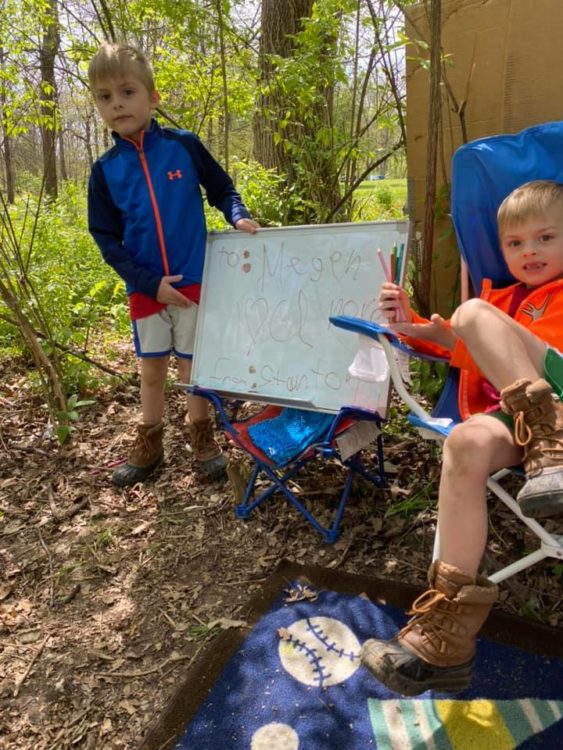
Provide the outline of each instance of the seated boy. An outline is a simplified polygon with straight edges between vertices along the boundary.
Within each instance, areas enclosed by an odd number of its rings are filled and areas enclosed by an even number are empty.
[[[435,313],[428,322],[413,312],[403,288],[385,282],[380,293],[380,307],[394,330],[416,349],[449,357],[452,365],[460,368],[459,407],[464,422],[454,427],[444,444],[438,507],[440,557],[429,569],[430,588],[412,604],[411,619],[392,641],[368,640],[363,647],[362,662],[385,686],[405,695],[417,695],[429,689],[451,692],[461,691],[470,684],[477,634],[498,596],[498,587],[478,573],[487,538],[487,479],[494,471],[523,463],[527,479],[517,498],[524,515],[535,517],[552,516],[563,512],[563,360],[558,350],[563,344],[563,183],[535,180],[516,189],[503,201],[498,212],[499,238],[506,263],[517,284],[495,291],[486,279],[480,298],[463,303],[448,322]]]
[[[160,100],[149,63],[141,51],[128,45],[104,43],[92,59],[89,68],[89,81],[96,106],[104,122],[112,131],[114,146],[94,163],[90,177],[88,197],[89,228],[105,260],[124,280],[127,288],[135,349],[140,362],[142,420],[137,426],[136,440],[127,461],[113,472],[112,481],[119,486],[128,486],[145,480],[163,461],[163,423],[166,379],[170,355],[175,355],[181,380],[189,383],[206,243],[206,224],[200,186],[204,187],[209,204],[218,208],[235,228],[251,233],[256,233],[258,225],[250,216],[230,178],[193,133],[159,126],[152,116]],[[207,400],[193,395],[187,398],[187,421],[189,438],[198,470],[211,477],[222,475],[227,462],[215,438]]]

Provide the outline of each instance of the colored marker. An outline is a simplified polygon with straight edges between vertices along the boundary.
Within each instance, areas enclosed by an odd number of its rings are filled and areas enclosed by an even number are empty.
[[[402,276],[402,268],[404,253],[405,244],[401,243],[398,253],[396,267],[396,272],[395,277],[396,283],[400,285]]]
[[[393,281],[393,277],[391,275],[381,249],[377,248],[377,253],[384,275],[386,281],[391,282]]]

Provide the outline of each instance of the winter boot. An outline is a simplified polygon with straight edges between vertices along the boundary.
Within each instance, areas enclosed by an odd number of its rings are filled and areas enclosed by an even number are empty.
[[[363,646],[361,658],[363,664],[379,681],[392,690],[406,696],[418,695],[430,689],[454,694],[468,687],[472,676],[477,634],[487,617],[498,596],[498,587],[486,579],[479,576],[476,581],[455,567],[437,560],[430,568],[428,576],[431,588],[415,600],[409,613],[414,616],[392,641],[368,640]]]
[[[138,423],[136,441],[126,463],[116,469],[112,475],[112,482],[120,487],[129,486],[139,482],[143,482],[163,461],[163,448],[162,444],[163,426],[162,422],[157,424],[145,423]]]
[[[522,379],[516,381],[501,392],[501,406],[504,412],[513,415],[515,442],[525,450],[523,462],[527,480],[516,498],[524,516],[540,518],[555,515],[563,512],[563,405],[555,395],[549,383],[540,378],[534,382]]]
[[[198,469],[204,474],[213,478],[217,478],[225,473],[227,461],[215,439],[212,420],[208,418],[193,423],[189,414],[186,418],[190,443],[196,462]]]

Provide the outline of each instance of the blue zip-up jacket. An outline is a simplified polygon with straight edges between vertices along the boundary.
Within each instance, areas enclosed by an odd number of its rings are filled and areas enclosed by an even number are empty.
[[[140,292],[155,299],[162,276],[182,274],[183,278],[178,286],[201,283],[206,243],[206,226],[200,185],[204,188],[209,204],[218,208],[232,225],[241,218],[251,218],[228,175],[210,154],[196,135],[188,131],[160,127],[153,119],[150,130],[143,133],[140,145],[114,134],[115,145],[93,164],[88,187],[88,213],[89,229],[100,249],[104,259],[126,283],[127,293]]]

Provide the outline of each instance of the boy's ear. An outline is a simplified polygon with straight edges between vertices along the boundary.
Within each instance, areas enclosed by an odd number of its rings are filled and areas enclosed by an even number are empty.
[[[160,102],[160,95],[158,91],[154,90],[151,94],[150,96],[150,100],[151,108],[155,110]]]

